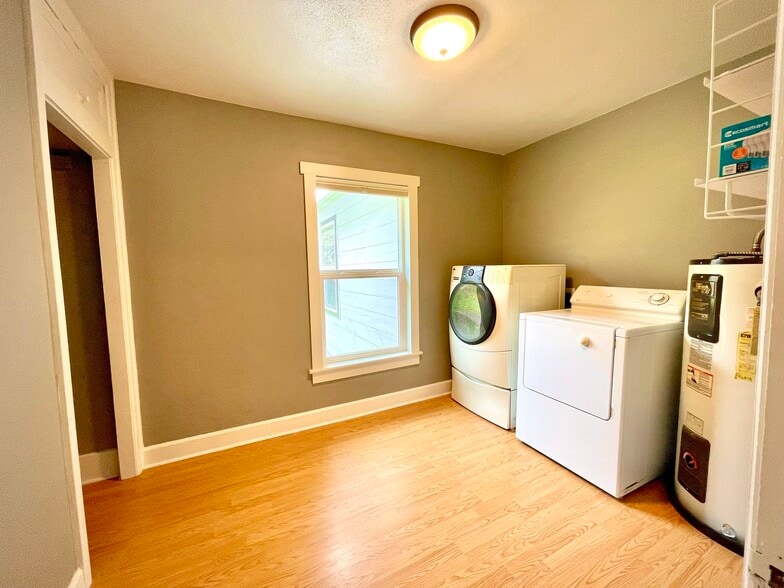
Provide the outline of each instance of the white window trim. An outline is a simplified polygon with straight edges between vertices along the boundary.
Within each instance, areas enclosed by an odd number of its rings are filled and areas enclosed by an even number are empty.
[[[417,176],[306,162],[300,162],[300,172],[304,178],[311,340],[312,364],[310,371],[314,384],[414,365],[420,363],[419,334],[418,279],[418,247],[417,196],[421,178]],[[409,291],[405,292],[408,332],[402,346],[403,351],[396,349],[386,355],[367,358],[353,358],[340,363],[325,363],[324,296],[319,258],[319,230],[317,206],[315,195],[317,183],[330,181],[375,184],[382,188],[386,185],[406,192],[408,223],[403,223],[405,232],[402,240],[404,260],[404,272]],[[406,327],[401,320],[402,328]]]

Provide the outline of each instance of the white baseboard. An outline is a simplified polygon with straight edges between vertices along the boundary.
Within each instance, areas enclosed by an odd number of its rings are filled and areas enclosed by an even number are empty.
[[[88,585],[85,581],[84,573],[81,567],[75,571],[69,584],[67,588],[87,588]]]
[[[144,449],[144,466],[148,468],[239,446],[330,424],[449,394],[451,390],[451,379],[432,384],[296,414],[231,428],[150,446]]]
[[[118,453],[116,449],[110,449],[102,451],[85,454],[79,456],[82,485],[117,477],[119,476],[119,466]]]

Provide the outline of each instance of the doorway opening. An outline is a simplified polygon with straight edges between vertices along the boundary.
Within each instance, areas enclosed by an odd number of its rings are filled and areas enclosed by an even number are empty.
[[[47,123],[55,215],[64,300],[68,346],[81,477],[83,484],[119,476],[119,468],[111,370],[96,205],[92,157],[53,125]]]

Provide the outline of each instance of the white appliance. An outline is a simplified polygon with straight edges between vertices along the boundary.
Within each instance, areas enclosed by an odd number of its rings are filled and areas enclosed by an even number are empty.
[[[681,291],[588,286],[579,286],[571,298],[572,309],[520,315],[520,366],[518,371],[517,438],[615,497],[620,497],[662,474],[671,455],[676,421],[685,293]]]
[[[734,543],[738,552],[744,543],[750,496],[756,365],[759,316],[759,298],[763,269],[761,255],[725,254],[709,260],[693,260],[689,268],[689,300],[684,337],[675,488],[675,495],[681,506],[706,527],[701,529],[714,538],[724,537]]]
[[[518,318],[519,312],[562,308],[564,303],[565,265],[491,265],[487,266],[456,266],[452,268],[449,305],[450,347],[452,370],[452,398],[470,410],[499,426],[510,429],[515,427],[515,396],[517,365]]]

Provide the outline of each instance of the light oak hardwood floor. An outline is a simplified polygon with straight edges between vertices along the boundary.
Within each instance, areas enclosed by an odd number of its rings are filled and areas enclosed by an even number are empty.
[[[151,469],[131,480],[98,482],[84,488],[89,540],[95,586],[418,586],[636,586],[718,587],[740,585],[742,559],[691,528],[668,503],[661,482],[655,482],[618,501],[519,442],[513,434],[492,425],[444,397],[357,419]]]

